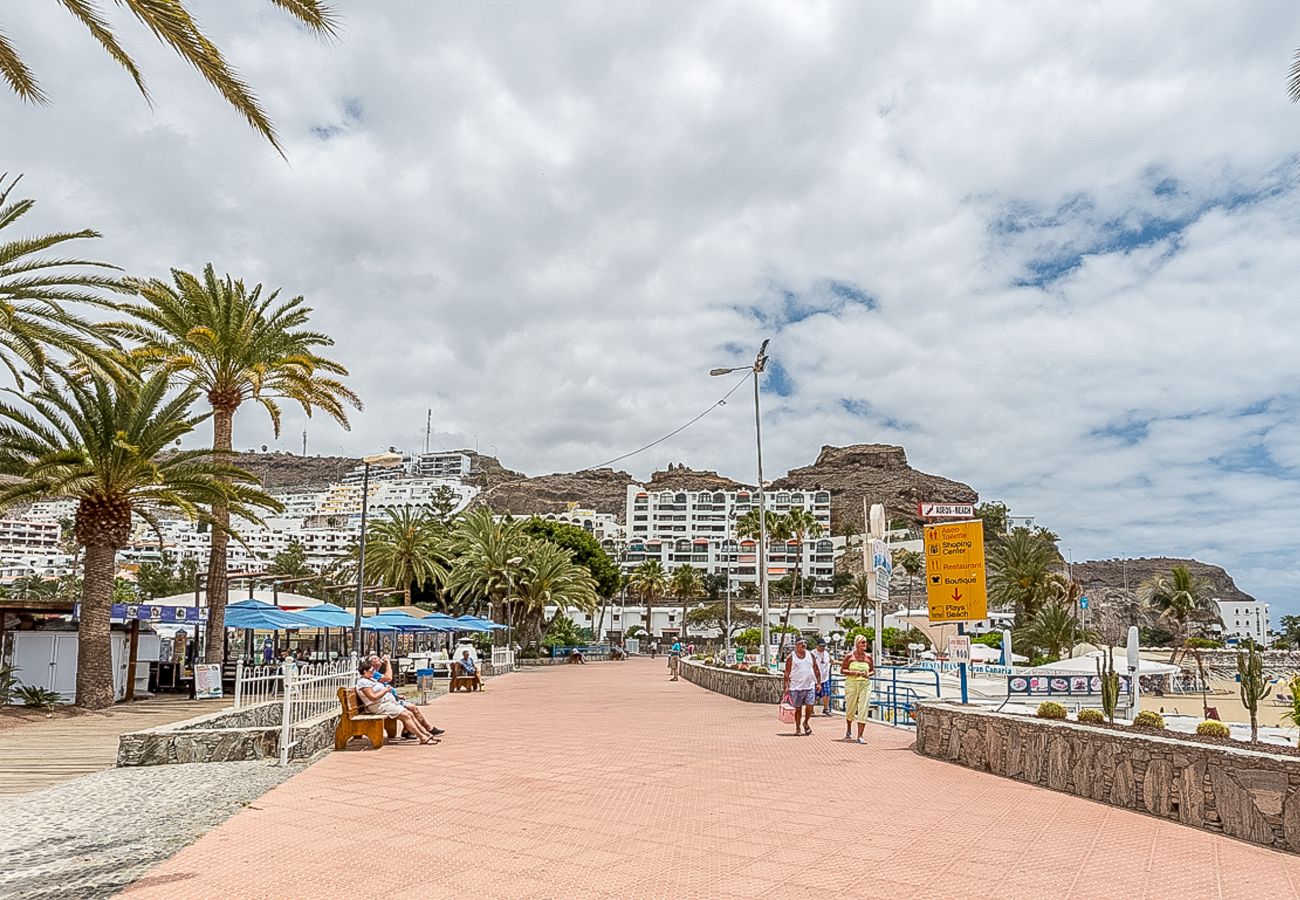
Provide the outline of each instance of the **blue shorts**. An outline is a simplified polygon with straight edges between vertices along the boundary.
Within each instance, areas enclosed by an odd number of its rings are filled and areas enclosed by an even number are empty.
[[[814,706],[815,690],[811,689],[796,690],[792,689],[789,693],[791,705],[797,709],[801,707],[810,706]]]
[[[817,686],[816,693],[817,699],[820,699],[831,696],[832,692],[832,683],[830,679],[828,679]]]

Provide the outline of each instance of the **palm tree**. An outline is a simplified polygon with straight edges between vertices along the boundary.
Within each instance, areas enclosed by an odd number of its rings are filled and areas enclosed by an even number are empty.
[[[133,513],[156,525],[156,511],[168,507],[194,519],[210,519],[202,507],[221,503],[247,521],[260,522],[255,510],[280,510],[279,503],[254,486],[256,478],[208,450],[175,450],[173,444],[207,416],[189,412],[199,393],[193,385],[168,398],[168,375],[162,371],[143,381],[70,380],[59,386],[46,383],[26,395],[24,407],[0,402],[0,472],[19,479],[0,488],[0,506],[41,498],[67,497],[78,500],[74,529],[78,541],[86,547],[79,634],[76,704],[99,709],[113,704],[109,623],[117,551],[129,541]]]
[[[522,521],[508,518],[497,521],[488,507],[480,506],[465,514],[452,529],[448,545],[448,554],[453,563],[447,582],[447,587],[452,596],[467,609],[479,610],[480,600],[487,599],[489,615],[500,610],[523,573],[521,565],[526,544]]]
[[[869,581],[865,573],[854,576],[838,609],[842,612],[852,610],[857,611],[859,620],[865,622],[868,616],[867,611],[872,602]]]
[[[336,376],[347,376],[347,369],[316,351],[333,343],[331,337],[304,329],[312,311],[300,296],[279,304],[277,290],[264,297],[260,283],[250,290],[229,276],[219,280],[210,264],[204,268],[202,280],[189,273],[172,269],[174,287],[161,280],[132,281],[141,301],[119,304],[134,320],[109,325],[111,331],[137,340],[143,346],[134,354],[146,364],[177,374],[204,394],[212,409],[214,451],[228,453],[233,449],[233,417],[245,401],[256,402],[266,410],[278,437],[281,420],[280,399],[296,403],[309,415],[318,407],[347,429],[346,405],[361,408],[360,400]],[[206,583],[209,601],[208,640],[204,659],[218,663],[223,653],[222,629],[227,592],[227,541],[228,511],[219,506],[212,509],[213,519],[221,527],[213,531]]]
[[[645,626],[648,640],[652,635],[652,605],[655,598],[664,595],[667,589],[668,576],[659,560],[649,560],[642,563],[633,570],[628,582],[629,589],[640,595],[646,607]]]
[[[916,551],[904,549],[900,549],[893,554],[893,564],[904,572],[908,578],[908,589],[906,607],[910,612],[913,588],[915,578],[925,570],[924,555]]]
[[[1079,640],[1090,641],[1097,639],[1096,633],[1089,629],[1080,628],[1073,617],[1072,610],[1063,603],[1051,599],[1039,607],[1031,618],[1017,629],[1013,640],[1042,650],[1045,655],[1058,659]]]
[[[700,571],[688,564],[675,569],[670,578],[668,588],[669,592],[680,600],[682,605],[681,634],[683,641],[686,637],[687,633],[686,618],[690,601],[696,599],[704,594],[704,587]]]
[[[274,128],[251,89],[230,67],[218,48],[201,30],[184,0],[119,0],[162,42],[170,46],[197,70],[248,123],[284,155]],[[103,15],[95,0],[56,0],[85,27],[106,53],[128,73],[146,100],[151,99],[143,77],[134,60],[119,43],[110,23]],[[0,29],[0,77],[19,98],[35,104],[46,104],[48,99],[33,73],[4,33]],[[333,36],[336,23],[333,10],[321,0],[271,0],[272,4],[287,12],[317,35]]]
[[[22,176],[12,178],[0,173],[0,361],[21,388],[24,381],[23,367],[39,377],[48,366],[50,349],[69,355],[86,366],[120,375],[108,360],[107,348],[94,325],[69,311],[68,304],[109,305],[100,292],[125,290],[122,279],[104,272],[83,270],[115,270],[114,266],[102,262],[43,255],[47,251],[76,240],[99,238],[99,233],[88,229],[6,239],[5,228],[10,228],[35,206],[34,199],[9,199]]]
[[[1170,658],[1172,662],[1186,639],[1191,622],[1211,622],[1220,620],[1217,603],[1209,597],[1210,581],[1194,575],[1187,566],[1180,564],[1172,567],[1168,577],[1157,575],[1149,579],[1139,587],[1138,596],[1157,610],[1160,618],[1173,624],[1175,632],[1174,648]]]
[[[795,574],[795,582],[799,587],[800,598],[804,597],[804,588],[801,577],[802,571],[802,559],[805,541],[809,539],[815,539],[821,536],[823,529],[821,525],[810,511],[800,507],[796,507],[789,510],[783,517],[785,530],[789,533],[789,539],[798,542],[798,553],[796,557]]]
[[[587,567],[574,562],[572,552],[545,539],[529,538],[525,541],[522,571],[515,584],[515,597],[522,610],[515,620],[526,625],[540,637],[541,625],[545,623],[547,627],[574,608],[586,613],[594,612],[599,599],[596,582]],[[544,622],[546,606],[555,606],[555,611],[550,622]]]
[[[1015,610],[1017,622],[1025,622],[1032,618],[1047,596],[1049,577],[1064,562],[1050,535],[1019,527],[1013,529],[991,548],[988,557],[989,587],[990,600],[1004,608]]]
[[[429,581],[440,582],[447,578],[448,570],[443,558],[446,551],[447,534],[438,521],[425,512],[403,507],[388,510],[387,515],[368,526],[366,540],[366,581],[388,585],[402,592],[404,605],[411,605],[411,586],[413,582],[422,586]]]

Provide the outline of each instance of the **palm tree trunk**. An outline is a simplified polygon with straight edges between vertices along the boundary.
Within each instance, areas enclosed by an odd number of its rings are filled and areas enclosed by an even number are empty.
[[[76,686],[76,705],[87,709],[101,709],[111,707],[115,702],[112,673],[110,625],[111,602],[115,565],[116,547],[110,544],[92,544],[86,548],[82,600],[79,617]]]
[[[210,554],[206,580],[207,612],[207,625],[204,661],[208,663],[219,664],[223,661],[225,639],[224,614],[228,596],[227,562],[228,554],[228,535],[224,529],[229,527],[229,510],[225,504],[214,504],[211,511],[214,524],[211,535]],[[232,450],[233,408],[214,407],[213,422],[214,435],[213,449],[219,452]]]

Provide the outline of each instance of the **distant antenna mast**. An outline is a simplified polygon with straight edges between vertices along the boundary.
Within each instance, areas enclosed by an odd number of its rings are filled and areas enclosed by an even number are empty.
[[[431,408],[427,410],[425,445],[424,450],[425,454],[430,453],[431,427]]]
[[[307,454],[307,431],[308,430],[304,429],[302,435],[302,455],[304,458]]]

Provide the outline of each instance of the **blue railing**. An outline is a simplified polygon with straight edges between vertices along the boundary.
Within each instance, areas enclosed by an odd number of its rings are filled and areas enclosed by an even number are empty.
[[[915,707],[921,700],[941,697],[940,674],[932,669],[913,666],[880,666],[872,677],[872,718],[897,726],[915,726]],[[836,673],[832,679],[832,705],[841,712],[844,708],[843,677]],[[927,689],[923,693],[918,688]]]
[[[597,645],[556,647],[549,648],[551,658],[564,658],[569,656],[576,649],[584,657],[590,659],[608,659],[610,652],[610,645],[606,644]]]

